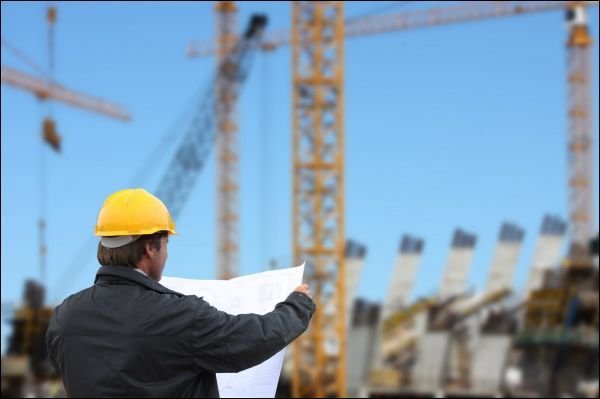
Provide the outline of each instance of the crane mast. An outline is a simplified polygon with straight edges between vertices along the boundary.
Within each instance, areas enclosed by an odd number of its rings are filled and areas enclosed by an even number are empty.
[[[294,397],[346,396],[346,298],[344,190],[344,34],[344,3],[340,1],[322,2],[299,1],[292,4],[293,125],[293,212],[293,252],[295,260],[307,259],[306,280],[310,283],[317,309],[308,332],[295,342],[293,350],[294,362],[292,392]],[[327,313],[325,303],[333,303],[334,310]]]
[[[592,39],[589,34],[583,2],[573,2],[567,10],[567,21],[569,28],[567,44],[568,122],[568,155],[569,217],[571,232],[571,241],[568,265],[581,266],[591,265],[588,253],[588,245],[593,235],[594,223],[593,189],[594,183],[593,120],[591,63],[592,63],[591,49]]]

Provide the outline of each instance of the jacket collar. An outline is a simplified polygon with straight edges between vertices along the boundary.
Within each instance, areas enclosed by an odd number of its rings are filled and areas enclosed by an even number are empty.
[[[128,280],[143,286],[154,291],[165,294],[174,294],[180,296],[185,296],[182,294],[168,289],[152,279],[138,272],[132,268],[125,266],[101,266],[97,272],[94,283],[95,283],[104,276],[116,278],[122,280]]]

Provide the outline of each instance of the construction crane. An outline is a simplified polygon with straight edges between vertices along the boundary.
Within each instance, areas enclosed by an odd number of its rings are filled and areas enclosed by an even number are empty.
[[[4,65],[1,68],[1,80],[4,84],[33,93],[38,99],[43,100],[57,101],[74,107],[83,109],[127,122],[131,120],[130,114],[119,105],[69,89],[55,81],[53,76],[54,62],[54,26],[56,22],[57,12],[55,7],[48,7],[46,16],[48,25],[48,38],[49,72],[44,71],[20,51],[2,38],[2,46],[11,52],[41,74],[44,78],[34,76]],[[60,147],[60,138],[56,132],[54,123],[51,118],[47,118],[42,129],[45,141],[57,151]]]
[[[120,106],[95,97],[90,96],[67,88],[59,83],[49,81],[6,66],[1,66],[1,79],[2,83],[33,93],[39,98],[45,100],[54,100],[74,107],[84,109],[96,113],[127,122],[131,120],[130,114]]]
[[[592,84],[592,60],[591,49],[592,39],[589,34],[583,2],[574,2],[569,7],[567,13],[567,22],[569,26],[569,35],[567,43],[568,54],[567,59],[568,64],[567,75],[568,86],[569,148],[569,184],[570,188],[569,199],[569,218],[571,230],[571,243],[568,265],[575,266],[591,267],[592,261],[589,255],[588,248],[589,243],[592,238],[595,221],[593,199],[594,171],[592,104],[591,92]]]
[[[61,143],[61,138],[57,131],[55,122],[52,113],[52,101],[58,101],[76,107],[125,121],[131,120],[129,113],[119,106],[66,88],[54,81],[54,28],[57,16],[56,7],[47,7],[46,17],[48,28],[48,65],[49,71],[45,72],[20,51],[2,38],[2,46],[13,53],[19,58],[41,74],[46,75],[45,79],[33,76],[4,65],[1,68],[1,79],[2,83],[33,93],[39,100],[49,100],[48,114],[42,122],[42,139],[55,151],[60,153]],[[42,150],[40,174],[40,182],[41,188],[40,192],[41,214],[38,222],[39,234],[39,244],[40,266],[42,281],[45,281],[47,248],[45,238],[46,222],[45,213],[46,179],[45,156]]]
[[[202,99],[198,109],[186,131],[185,135],[160,182],[155,194],[166,203],[174,218],[178,215],[186,201],[206,161],[215,139],[217,131],[222,120],[215,116],[214,99],[222,85],[228,85],[228,101],[232,103],[236,102],[242,85],[245,81],[256,49],[256,43],[260,41],[268,19],[263,15],[253,15],[243,37],[238,39],[233,49],[222,60],[218,67],[216,75]]]
[[[346,396],[346,285],[344,187],[343,83],[344,37],[344,2],[316,2],[302,1],[292,3],[293,122],[293,191],[292,230],[294,259],[309,258],[306,279],[312,287],[317,308],[308,333],[294,344],[294,364],[292,382],[292,397]],[[327,302],[332,302],[336,311],[328,315],[323,309]],[[334,343],[335,349],[326,351],[326,343]]]
[[[236,108],[239,86],[239,82],[222,74],[217,78],[214,96],[216,119],[216,160],[217,210],[216,235],[217,239],[216,276],[220,279],[229,279],[238,275],[239,263],[239,151],[238,125],[236,119]],[[234,1],[218,1],[215,6],[216,17],[217,21],[216,28],[217,40],[216,60],[218,69],[236,50],[235,46],[238,40],[236,31],[237,25],[237,7]],[[260,42],[255,40],[251,45],[254,49]],[[235,63],[228,63],[233,68],[239,68]]]
[[[491,18],[521,15],[539,12],[571,9],[576,6],[598,6],[598,1],[476,1],[461,5],[378,15],[367,16],[345,21],[345,38],[361,37],[367,35],[444,25],[448,25]],[[267,50],[274,50],[291,44],[290,31],[284,29],[265,33],[263,41],[256,45]],[[186,52],[189,58],[212,56],[217,55],[218,50],[213,41],[193,41],[188,44]]]
[[[295,259],[309,254],[314,263],[307,271],[311,274],[317,305],[331,295],[344,299],[344,258],[339,246],[344,234],[343,170],[343,38],[451,24],[554,10],[568,10],[569,15],[580,16],[585,6],[599,6],[596,1],[499,1],[470,2],[466,5],[373,16],[344,22],[343,2],[293,2],[292,35],[285,31],[265,35],[263,42],[256,44],[270,50],[284,45],[293,44],[293,108],[294,144],[293,245]],[[570,108],[571,125],[569,130],[571,163],[570,193],[572,210],[570,220],[576,249],[588,238],[593,212],[591,205],[592,142],[589,64],[589,46],[591,42],[584,20],[580,18],[571,25],[570,53],[573,61],[569,79],[573,104]],[[301,354],[294,350],[295,362],[293,396],[345,395],[345,330],[337,320],[324,320],[318,309],[309,333],[304,336],[297,346],[303,348]],[[323,349],[326,331],[337,331],[337,341],[341,347],[336,356],[326,357]],[[194,42],[188,48],[189,57],[213,55],[218,52],[212,44]],[[344,302],[340,299],[337,309],[342,314]],[[335,72],[328,76],[322,74],[326,70]],[[330,59],[323,58],[330,53],[335,55]],[[333,368],[329,366],[332,362],[338,365]],[[335,287],[333,291],[323,287]]]
[[[235,91],[235,82],[224,77],[217,80],[216,110],[218,131],[216,139],[217,149],[216,163],[217,179],[217,243],[216,274],[219,279],[229,279],[238,275],[239,229],[239,163],[238,150],[239,146],[238,131],[236,120],[236,111],[237,95]],[[217,15],[217,66],[224,61],[236,42],[236,22],[237,8],[234,1],[221,1],[216,3],[215,8]]]

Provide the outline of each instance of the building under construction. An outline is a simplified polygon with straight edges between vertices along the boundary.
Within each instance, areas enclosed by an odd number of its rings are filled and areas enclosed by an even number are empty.
[[[459,397],[500,395],[511,397],[555,397],[561,395],[580,397],[595,397],[598,393],[598,267],[597,237],[591,242],[586,263],[564,267],[557,248],[564,237],[566,223],[547,215],[543,223],[527,289],[521,297],[512,291],[511,284],[499,284],[498,280],[510,282],[523,233],[518,227],[505,224],[502,228],[490,270],[490,282],[483,293],[455,292],[430,298],[423,298],[371,324],[370,331],[381,331],[376,351],[371,360],[370,374],[364,374],[362,384],[355,395],[375,397],[452,396]],[[455,258],[456,232],[449,258]],[[355,350],[355,346],[349,346],[349,352]],[[446,268],[455,265],[450,261]]]

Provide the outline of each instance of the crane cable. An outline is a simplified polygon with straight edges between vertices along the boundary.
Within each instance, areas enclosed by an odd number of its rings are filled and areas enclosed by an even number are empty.
[[[45,142],[46,137],[45,132],[53,123],[53,103],[50,99],[47,103],[47,116],[43,119],[42,126],[41,155],[40,153],[40,215],[38,224],[39,230],[40,271],[42,284],[46,286],[47,257],[46,234],[46,218],[47,186],[47,168]],[[48,76],[50,85],[54,84],[54,24],[56,20],[56,8],[48,5],[46,17],[48,25],[48,40],[47,44],[48,64]]]
[[[351,22],[368,17],[372,15],[379,14],[389,11],[396,8],[410,4],[413,1],[395,1],[390,4],[376,8],[370,11],[364,13],[358,14],[346,19],[345,23]]]
[[[267,244],[269,241],[269,230],[270,226],[268,214],[274,210],[270,207],[268,191],[269,187],[269,178],[268,159],[271,153],[269,148],[270,136],[270,104],[269,100],[270,96],[270,79],[271,77],[269,64],[270,60],[270,52],[264,50],[261,54],[262,68],[260,76],[260,84],[261,88],[259,96],[259,128],[260,132],[259,175],[260,186],[259,199],[260,230],[259,243],[259,264],[261,268],[267,269]]]
[[[12,53],[19,59],[40,75],[46,78],[50,77],[49,76],[49,72],[44,69],[38,65],[29,57],[22,52],[18,48],[3,37],[0,37],[1,45],[10,52]]]

